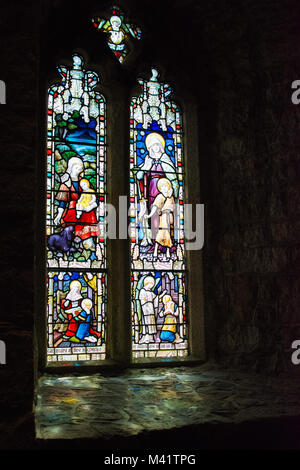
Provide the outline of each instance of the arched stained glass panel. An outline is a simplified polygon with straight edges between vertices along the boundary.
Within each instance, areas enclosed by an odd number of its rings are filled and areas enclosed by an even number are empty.
[[[106,155],[106,138],[105,103],[104,97],[94,89],[100,80],[96,72],[85,70],[82,57],[74,53],[72,69],[59,65],[58,70],[62,78],[61,83],[50,86],[48,93],[47,148],[47,188],[46,211],[47,261],[47,362],[83,361],[100,360],[105,359],[106,313],[106,258],[104,230],[106,187],[105,161]]]
[[[179,107],[171,98],[172,88],[167,84],[161,83],[158,79],[158,71],[153,68],[150,80],[138,79],[142,89],[141,95],[132,98],[130,121],[130,188],[131,282],[132,348],[134,358],[181,357],[188,355],[186,293],[186,271],[184,233],[184,177],[182,116]]]

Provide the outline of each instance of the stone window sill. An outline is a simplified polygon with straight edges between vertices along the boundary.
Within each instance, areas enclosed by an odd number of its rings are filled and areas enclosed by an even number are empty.
[[[180,366],[169,368],[162,367],[154,368],[132,368],[117,372],[109,370],[91,375],[64,375],[46,374],[39,377],[36,393],[35,417],[36,437],[40,439],[76,439],[89,438],[94,439],[137,436],[144,432],[177,429],[193,425],[226,423],[237,424],[265,418],[300,415],[300,406],[288,384],[279,377],[264,377],[260,375],[228,369],[206,363],[192,367]]]

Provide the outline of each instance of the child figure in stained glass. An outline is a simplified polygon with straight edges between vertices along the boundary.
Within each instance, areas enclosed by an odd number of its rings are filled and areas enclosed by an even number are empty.
[[[160,340],[174,343],[173,342],[177,343],[182,341],[182,340],[176,331],[177,327],[177,319],[178,313],[177,306],[170,295],[164,295],[163,300],[164,307],[163,308],[159,315],[164,317],[164,323],[161,330],[160,335]]]
[[[93,304],[91,299],[87,298],[82,301],[81,306],[82,310],[77,318],[80,322],[76,333],[76,337],[81,341],[86,341],[96,343],[99,337],[100,337],[100,333],[94,330],[91,326],[92,319],[92,315],[91,311]]]
[[[83,178],[84,179],[81,179],[79,184],[82,190],[82,193],[77,203],[76,204],[76,217],[79,219],[83,211],[84,212],[89,212],[97,207],[96,197],[95,192],[91,186],[89,181],[87,179]]]
[[[159,226],[156,234],[155,243],[155,247],[153,257],[153,261],[157,260],[159,245],[166,248],[166,258],[168,262],[170,259],[170,249],[173,245],[172,234],[174,226],[173,224],[174,220],[173,211],[174,213],[175,204],[172,185],[170,181],[166,178],[161,178],[156,185],[159,192],[154,201],[151,211],[149,215],[144,215],[145,218],[150,218],[157,212],[159,216]]]

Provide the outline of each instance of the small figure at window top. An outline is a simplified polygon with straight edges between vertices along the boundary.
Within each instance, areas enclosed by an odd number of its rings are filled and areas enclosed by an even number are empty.
[[[95,28],[103,32],[108,34],[108,45],[121,64],[123,63],[129,51],[129,49],[125,42],[129,34],[134,38],[139,40],[141,37],[141,29],[138,27],[124,21],[124,16],[122,12],[118,6],[111,7],[112,15],[109,20],[103,19],[98,17],[96,18],[92,18],[92,22]]]

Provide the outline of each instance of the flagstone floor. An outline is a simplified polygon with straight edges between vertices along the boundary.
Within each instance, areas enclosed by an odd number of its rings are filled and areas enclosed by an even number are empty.
[[[128,369],[120,373],[106,373],[87,376],[71,376],[45,375],[39,379],[35,412],[36,437],[40,439],[56,439],[109,438],[119,436],[130,436],[137,435],[144,431],[158,431],[205,423],[238,423],[265,418],[300,415],[300,403],[299,394],[300,388],[295,381],[291,382],[275,377],[264,377],[252,373],[240,372],[206,364],[201,366],[188,367]]]

